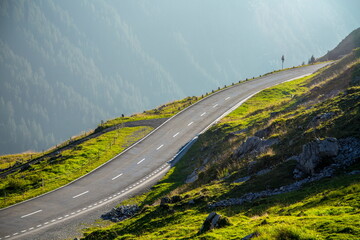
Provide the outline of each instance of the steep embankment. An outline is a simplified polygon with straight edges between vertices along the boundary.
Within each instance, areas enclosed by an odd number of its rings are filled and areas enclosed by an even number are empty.
[[[359,215],[360,189],[359,163],[360,153],[360,89],[359,85],[360,73],[360,49],[357,49],[340,61],[310,76],[267,89],[257,94],[204,134],[199,139],[182,159],[150,192],[122,203],[122,205],[133,204],[137,206],[123,206],[102,217],[116,221],[122,220],[130,216],[134,216],[104,229],[94,230],[86,235],[85,239],[238,239],[246,237],[256,239],[358,239],[360,235]]]

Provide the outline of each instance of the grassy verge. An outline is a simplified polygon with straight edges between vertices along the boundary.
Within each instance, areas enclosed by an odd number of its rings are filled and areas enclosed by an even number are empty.
[[[153,129],[149,127],[133,127],[131,128],[124,128],[109,132],[80,144],[73,148],[62,152],[58,156],[47,159],[37,164],[31,165],[28,169],[18,172],[9,175],[0,182],[0,207],[4,207],[42,194],[55,189],[68,183],[76,179],[104,163],[147,134]]]
[[[13,166],[16,165],[22,164],[28,161],[41,155],[40,153],[20,153],[22,154],[18,154],[4,155],[0,156],[0,169],[5,169]]]

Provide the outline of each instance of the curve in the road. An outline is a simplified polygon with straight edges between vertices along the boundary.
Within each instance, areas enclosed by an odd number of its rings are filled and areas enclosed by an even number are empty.
[[[145,138],[104,165],[83,177],[60,189],[22,203],[0,210],[0,240],[12,238],[26,238],[27,233],[36,231],[39,236],[57,223],[71,220],[80,214],[91,211],[113,200],[121,197],[130,192],[140,188],[150,180],[155,178],[170,168],[170,161],[179,154],[179,149],[186,149],[185,145],[191,143],[196,136],[206,130],[210,126],[256,93],[264,89],[275,85],[313,72],[326,65],[326,63],[288,70],[269,75],[247,82],[230,87],[211,95],[182,111],[167,121]]]

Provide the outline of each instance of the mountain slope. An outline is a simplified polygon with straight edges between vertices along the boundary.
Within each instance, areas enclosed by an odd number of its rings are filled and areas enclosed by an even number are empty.
[[[1,0],[0,8],[0,155],[31,150],[40,151],[66,140],[84,130],[92,129],[103,120],[142,111],[176,99],[202,94],[212,89],[281,68],[280,55],[285,54],[285,67],[298,65],[310,54],[321,55],[357,25],[359,17],[356,11],[358,3],[348,4],[326,0],[290,3],[286,0],[261,2],[247,1],[231,1],[221,4],[217,1],[190,3],[179,1],[158,1],[154,3],[147,0],[131,1],[51,1],[17,1]],[[319,9],[327,10],[318,15]]]
[[[359,85],[360,71],[360,49],[357,49],[340,61],[311,76],[282,84],[263,91],[254,96],[218,124],[202,135],[185,156],[150,192],[136,198],[123,202],[122,205],[136,204],[142,209],[133,217],[103,229],[96,229],[87,233],[85,239],[240,239],[246,236],[253,239],[358,239],[360,235],[359,216],[359,181],[360,137],[359,133],[360,111],[360,89]],[[308,149],[316,149],[318,145],[332,142],[337,141],[338,152],[334,155],[322,150],[323,158]],[[206,218],[214,215],[215,211],[220,214],[223,224],[215,224],[215,228],[209,231],[200,231]],[[319,160],[308,173],[300,159],[309,150],[313,157]],[[118,218],[125,216],[119,213]]]
[[[360,28],[358,28],[353,31],[344,39],[332,50],[330,51],[322,57],[318,59],[316,60],[320,62],[323,61],[332,60],[336,60],[351,52],[354,49],[360,47]]]

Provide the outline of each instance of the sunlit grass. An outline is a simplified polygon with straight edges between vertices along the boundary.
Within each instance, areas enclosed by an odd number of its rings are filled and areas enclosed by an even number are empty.
[[[68,150],[64,150],[55,158],[48,158],[41,162],[30,166],[29,169],[11,174],[2,180],[0,184],[0,206],[3,207],[34,197],[62,186],[78,178],[111,159],[129,146],[143,137],[151,131],[152,127],[133,127],[129,128],[124,128],[109,132],[80,144]]]
[[[314,139],[314,130],[319,138],[333,136],[337,137],[358,136],[359,108],[359,87],[354,87],[346,89],[346,94],[342,94],[324,101],[319,101],[320,96],[315,93],[338,87],[337,83],[323,76],[324,70],[314,75],[281,84],[258,93],[199,138],[189,151],[167,174],[164,178],[147,193],[125,201],[120,204],[139,204],[142,208],[141,213],[132,218],[88,234],[86,239],[240,239],[250,234],[254,234],[254,239],[358,239],[360,235],[360,176],[341,173],[336,177],[323,179],[317,182],[310,183],[295,191],[255,200],[250,203],[222,208],[210,209],[207,204],[224,199],[240,197],[247,193],[277,188],[294,182],[293,171],[297,161],[285,161],[289,155],[297,154],[304,143]],[[262,154],[246,161],[256,161],[252,166],[252,171],[233,154],[235,149],[249,136],[259,130],[271,126],[269,138],[278,138],[280,143]],[[203,222],[212,210],[227,217],[232,225],[223,228],[215,229],[202,234],[198,233]],[[313,128],[307,129],[308,123],[316,116],[332,111],[336,112],[336,116]],[[201,166],[206,158],[208,163],[196,182],[184,185],[185,178],[195,169]],[[159,206],[161,197],[178,195],[182,197],[182,201],[163,207]],[[254,175],[246,182],[232,183],[236,179],[270,167],[271,171],[262,175]],[[348,78],[330,76],[337,81],[343,81],[343,87],[350,82]],[[322,78],[325,84],[312,84],[312,81]],[[288,147],[291,139],[296,146]],[[335,66],[340,74],[342,66]],[[246,132],[232,133],[246,128]],[[352,169],[358,169],[360,165],[353,165]]]

